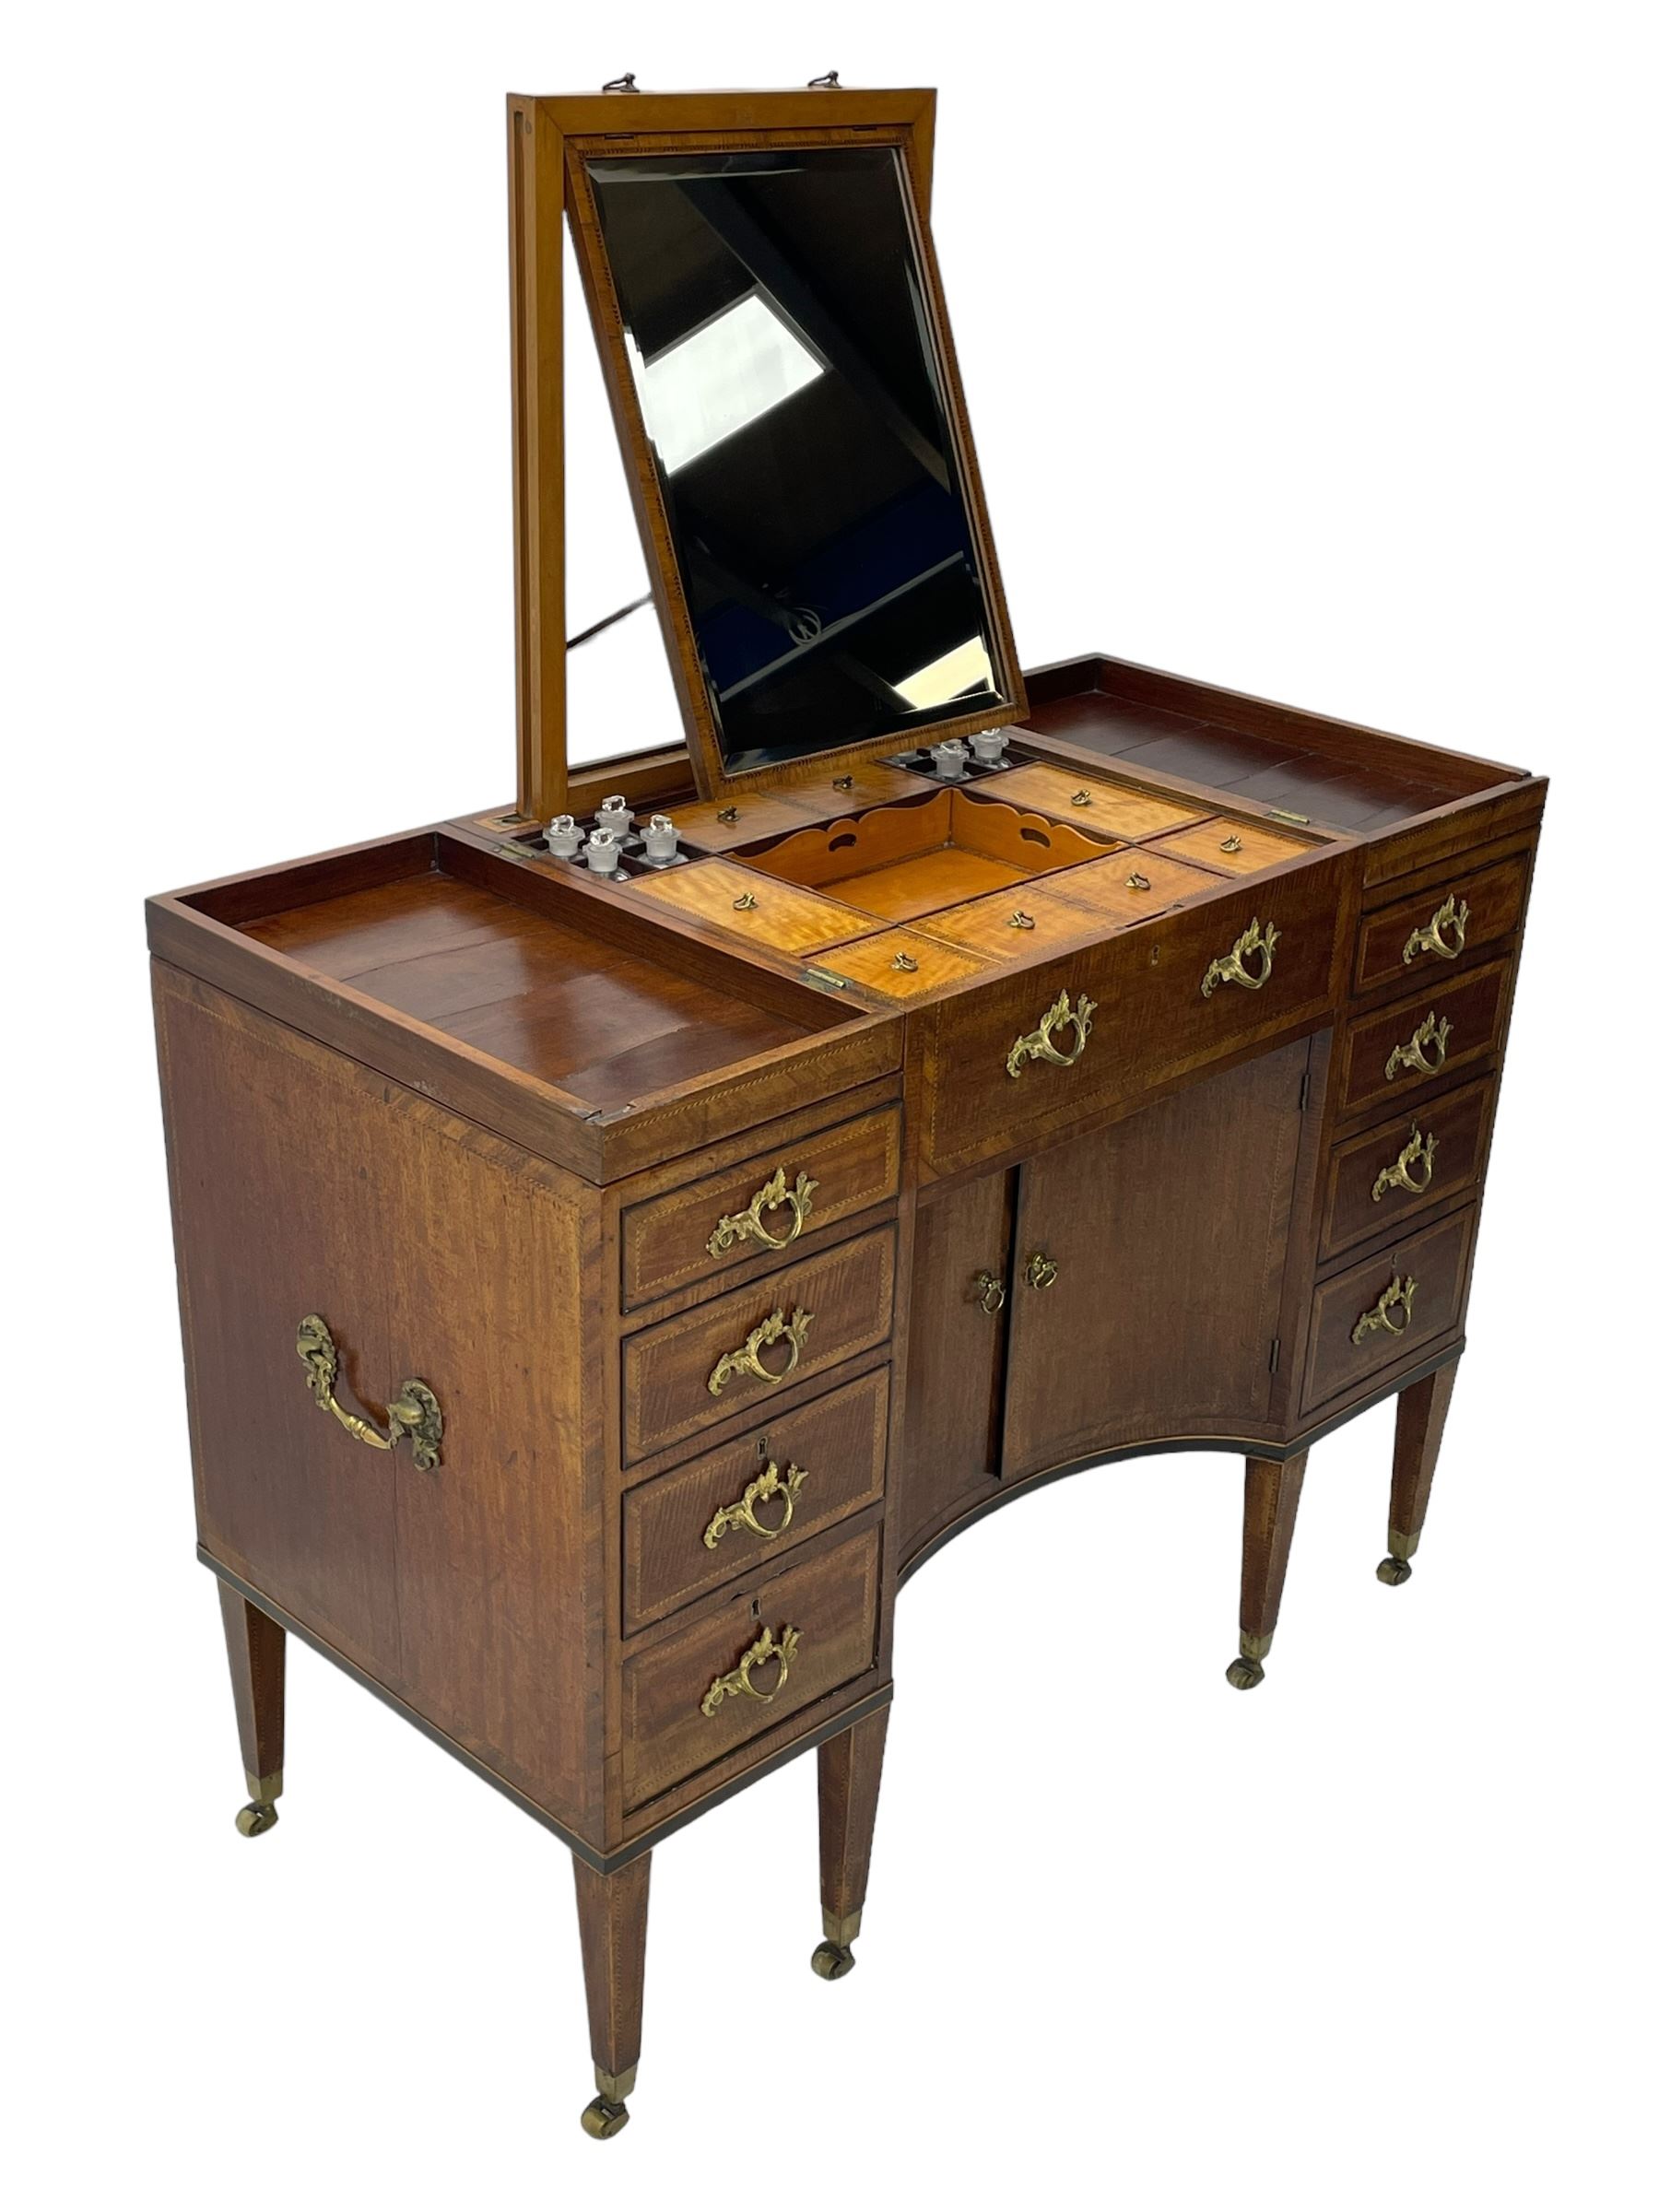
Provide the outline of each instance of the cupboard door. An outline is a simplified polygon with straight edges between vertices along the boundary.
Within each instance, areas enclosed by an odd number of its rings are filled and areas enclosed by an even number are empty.
[[[1180,1435],[1259,1436],[1269,1411],[1272,1367],[1310,1045],[1305,1040],[1185,1088],[1126,1120],[1046,1153],[1021,1170],[1018,1226],[1010,1272],[1011,1324],[1003,1474],[1013,1479],[1123,1445]]]
[[[1011,1288],[1006,1265],[1013,1217],[1013,1175],[1000,1171],[954,1187],[917,1209],[914,1231],[911,1324],[908,1339],[904,1461],[896,1479],[889,1475],[900,1528],[901,1564],[959,1508],[994,1485],[997,1475],[1002,1381]]]

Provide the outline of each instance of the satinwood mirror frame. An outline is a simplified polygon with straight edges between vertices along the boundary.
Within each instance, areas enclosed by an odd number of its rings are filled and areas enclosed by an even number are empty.
[[[557,124],[563,171],[559,185],[595,335],[684,724],[690,767],[699,795],[712,800],[833,774],[863,760],[1023,720],[1027,703],[1001,582],[927,218],[935,96],[930,91],[860,93],[836,88],[780,95],[656,96],[629,93],[596,100],[535,102]],[[994,688],[951,714],[785,759],[734,771],[724,755],[698,653],[685,586],[624,337],[623,317],[606,255],[587,163],[592,159],[845,147],[890,147],[894,154],[975,564]],[[526,794],[521,776],[521,811],[541,819],[550,808],[551,778],[542,777],[540,793]],[[515,251],[515,293],[522,256]]]

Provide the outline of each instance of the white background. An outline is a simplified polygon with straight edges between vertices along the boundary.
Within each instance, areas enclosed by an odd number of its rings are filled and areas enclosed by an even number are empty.
[[[11,15],[0,67],[4,338],[8,1296],[4,1415],[8,2129],[3,2164],[18,2205],[307,2206],[1072,2204],[1288,2211],[1651,2203],[1653,1594],[1653,1096],[1654,923],[1653,76],[1637,6],[1489,5],[922,7],[285,6],[41,6]],[[570,1872],[557,1843],[306,1650],[293,1652],[283,1824],[255,1846],[232,1832],[241,1777],[212,1584],[196,1564],[140,894],[477,809],[510,794],[512,730],[503,93],[584,88],[630,67],[648,88],[794,84],[833,65],[852,83],[940,85],[935,227],[1016,631],[1027,665],[1094,647],[1548,772],[1553,776],[1464,1366],[1417,1578],[1382,1588],[1390,1422],[1372,1413],[1315,1451],[1267,1685],[1232,1693],[1240,1469],[1221,1456],[1142,1461],[1050,1488],[950,1546],[903,1595],[888,1776],[858,1972],[832,1988],[806,1971],[818,1917],[811,1761],[733,1801],[656,1853],[644,2058],[628,2134],[596,2147],[575,2125],[590,2083]],[[607,517],[572,589],[572,625],[630,594],[638,570],[607,423],[593,418],[574,499]],[[613,691],[607,744],[660,743],[648,616],[624,629],[640,689]]]

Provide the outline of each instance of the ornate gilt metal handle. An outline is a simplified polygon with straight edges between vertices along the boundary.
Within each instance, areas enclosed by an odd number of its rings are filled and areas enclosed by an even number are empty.
[[[1420,1194],[1428,1189],[1432,1179],[1436,1139],[1431,1133],[1426,1138],[1414,1124],[1408,1141],[1394,1162],[1382,1171],[1373,1183],[1371,1195],[1373,1203],[1380,1202],[1391,1189],[1401,1189],[1413,1194]],[[1411,1169],[1420,1160],[1423,1166],[1420,1180],[1413,1180]]]
[[[786,1684],[790,1666],[798,1653],[800,1639],[797,1630],[786,1625],[776,1641],[770,1627],[765,1628],[732,1671],[716,1678],[704,1694],[700,1706],[704,1716],[712,1717],[725,1698],[746,1697],[768,1705],[781,1694]],[[775,1660],[778,1665],[778,1678],[771,1690],[757,1689],[750,1679],[751,1670]]]
[[[296,1350],[306,1370],[306,1383],[319,1407],[332,1415],[354,1438],[376,1450],[389,1452],[406,1436],[410,1440],[415,1465],[426,1472],[440,1466],[444,1417],[432,1391],[419,1379],[406,1379],[400,1384],[399,1394],[386,1408],[387,1433],[382,1435],[371,1421],[342,1407],[334,1393],[340,1364],[337,1347],[324,1317],[312,1312],[303,1317],[297,1331]]]
[[[795,1502],[808,1472],[792,1462],[782,1476],[774,1460],[746,1488],[740,1500],[717,1511],[703,1535],[704,1546],[712,1551],[726,1533],[741,1528],[768,1542],[781,1536],[791,1526]],[[774,1525],[764,1524],[757,1515],[756,1507],[780,1495],[783,1500],[782,1518]]]
[[[707,1385],[710,1394],[718,1396],[734,1374],[747,1374],[773,1387],[795,1371],[814,1314],[796,1307],[786,1323],[782,1311],[775,1309],[768,1318],[750,1331],[743,1347],[723,1355],[710,1373]],[[782,1340],[789,1346],[786,1364],[777,1371],[770,1370],[762,1363],[761,1352]]]
[[[1024,1272],[1029,1285],[1034,1289],[1044,1289],[1053,1286],[1057,1279],[1058,1265],[1046,1254],[1041,1251],[1035,1251],[1028,1259]]]
[[[1086,1048],[1097,1003],[1080,992],[1075,1009],[1067,990],[1064,989],[1032,1031],[1017,1039],[1006,1056],[1006,1074],[1018,1080],[1027,1060],[1039,1060],[1067,1068],[1078,1063]],[[1053,1041],[1054,1033],[1070,1028],[1074,1033],[1075,1042],[1069,1053],[1060,1051]]]
[[[1448,1018],[1436,1018],[1431,1010],[1407,1042],[1394,1048],[1385,1065],[1384,1079],[1392,1083],[1404,1069],[1430,1075],[1439,1072],[1446,1061],[1451,1023]]]
[[[978,1301],[983,1312],[994,1316],[1006,1304],[1006,1287],[1000,1278],[987,1270],[980,1270],[973,1278],[973,1289],[979,1293]]]
[[[1459,902],[1454,892],[1448,896],[1429,924],[1415,928],[1406,940],[1402,952],[1402,963],[1409,965],[1418,952],[1429,952],[1449,961],[1456,959],[1465,947],[1469,908],[1466,900]]]
[[[719,1257],[735,1244],[751,1239],[768,1250],[781,1250],[799,1237],[806,1216],[811,1212],[811,1195],[819,1184],[803,1171],[797,1174],[793,1189],[786,1186],[786,1171],[781,1166],[752,1196],[747,1207],[737,1214],[723,1217],[708,1240],[706,1249],[712,1257]],[[775,1236],[763,1225],[762,1215],[784,1206],[791,1208],[793,1218],[782,1236]]]
[[[1395,1275],[1377,1303],[1359,1316],[1351,1332],[1350,1341],[1357,1347],[1372,1332],[1382,1331],[1396,1336],[1403,1335],[1411,1323],[1413,1300],[1418,1287],[1414,1278],[1408,1276],[1404,1282]],[[1394,1309],[1402,1310],[1403,1317],[1397,1322],[1390,1316]]]
[[[1275,949],[1280,934],[1270,920],[1265,926],[1254,917],[1250,925],[1235,942],[1230,952],[1212,960],[1202,980],[1201,994],[1206,999],[1222,984],[1234,983],[1252,991],[1262,989],[1271,975]],[[1253,973],[1244,963],[1259,955],[1259,969]]]

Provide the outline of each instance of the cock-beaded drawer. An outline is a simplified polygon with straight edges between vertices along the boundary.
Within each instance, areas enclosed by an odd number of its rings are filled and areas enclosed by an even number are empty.
[[[1460,975],[1433,978],[1420,993],[1399,1000],[1350,1024],[1342,1049],[1337,1112],[1347,1114],[1396,1103],[1404,1107],[1448,1076],[1474,1070],[1477,1063],[1500,1050],[1507,1014],[1513,963],[1509,958]]]
[[[1428,1101],[1332,1147],[1322,1217],[1321,1257],[1328,1257],[1464,1198],[1477,1185],[1485,1166],[1496,1094],[1496,1078],[1488,1077]]]
[[[1518,926],[1524,904],[1530,856],[1524,852],[1481,870],[1463,869],[1441,877],[1432,887],[1367,915],[1360,924],[1355,973],[1355,991],[1366,992],[1418,976],[1429,980],[1449,968],[1474,966],[1487,949],[1507,938]]]
[[[1324,1281],[1315,1288],[1310,1327],[1309,1356],[1303,1388],[1303,1414],[1311,1414],[1430,1352],[1461,1324],[1466,1297],[1477,1211],[1472,1206]]]

